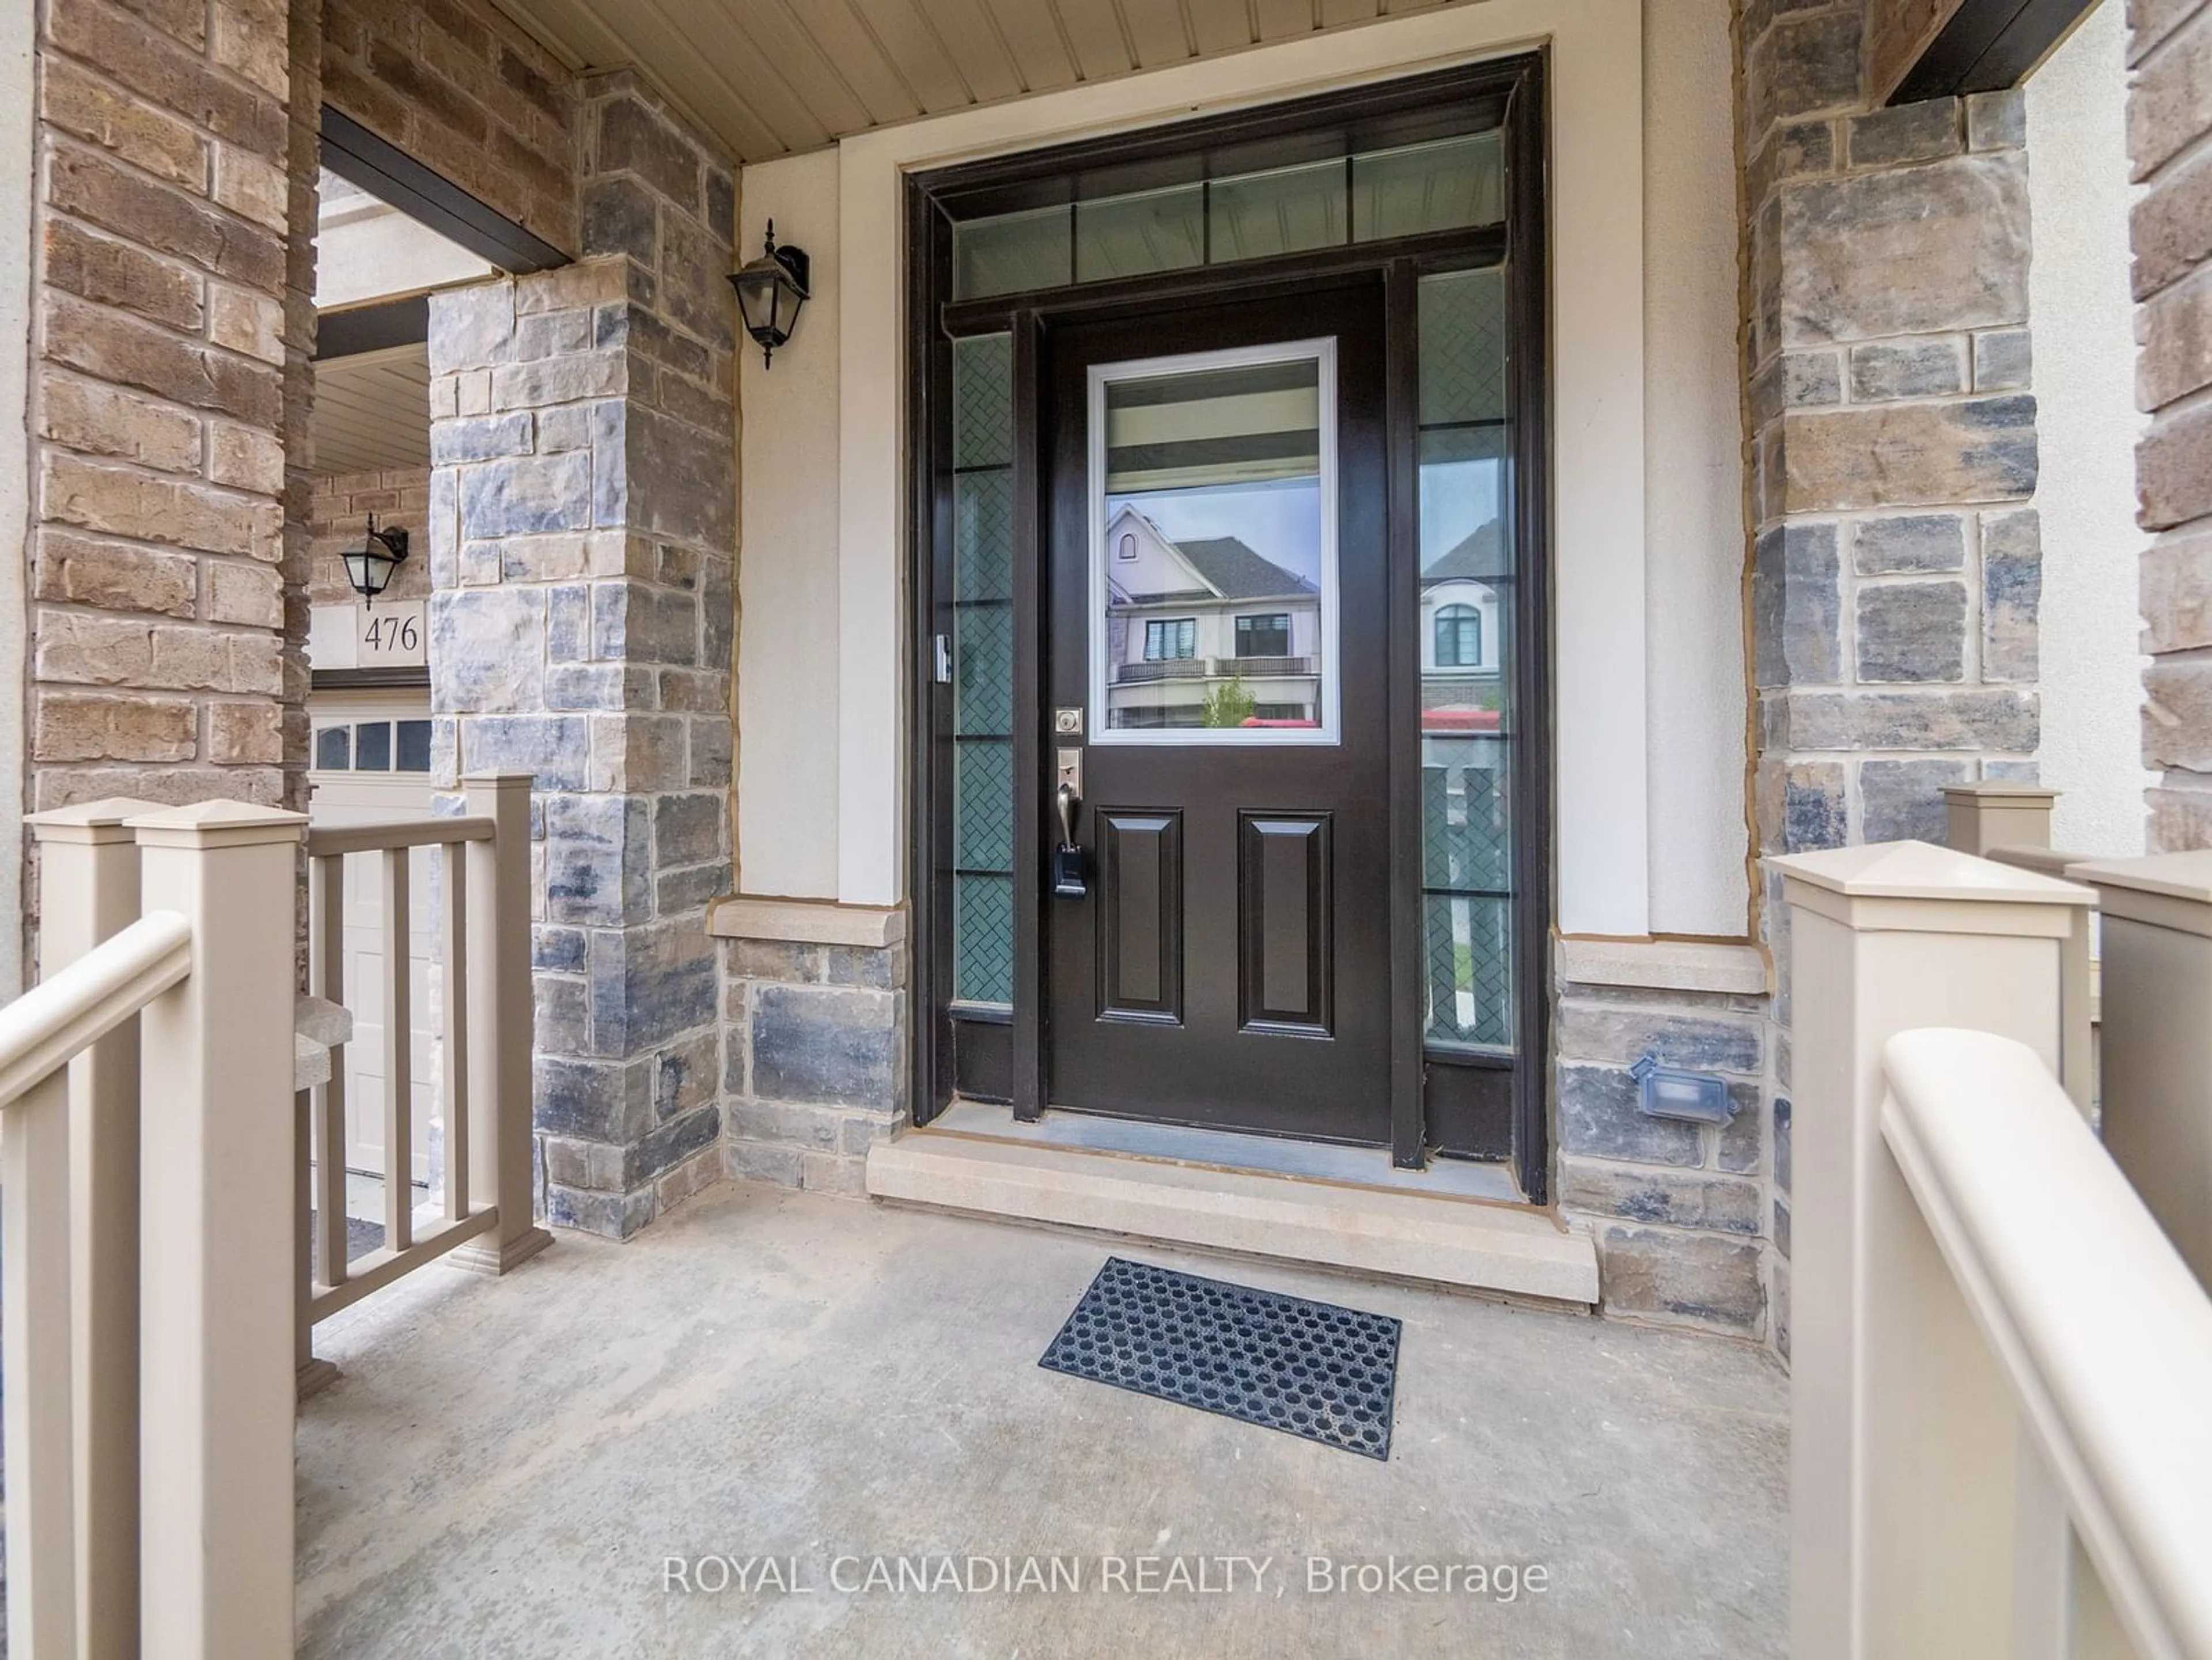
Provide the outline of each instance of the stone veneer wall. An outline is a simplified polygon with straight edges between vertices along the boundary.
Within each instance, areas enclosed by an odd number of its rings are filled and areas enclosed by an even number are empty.
[[[1750,565],[1758,848],[1765,854],[1905,837],[1944,839],[1943,786],[1982,778],[2032,778],[2039,733],[2036,665],[2040,541],[2032,497],[2039,459],[2027,325],[2031,240],[2023,96],[2017,92],[1869,109],[1860,83],[1861,10],[1856,1],[1806,8],[1753,0],[1739,20],[1748,222],[1746,349],[1754,543]],[[1775,1339],[1787,1351],[1789,1002],[1786,917],[1773,883],[1764,884],[1764,934],[1783,973],[1770,1039],[1774,1140],[1767,1160]]]
[[[721,1171],[720,986],[706,908],[729,885],[735,468],[732,374],[732,168],[625,73],[585,83],[582,259],[574,266],[434,295],[431,309],[430,651],[435,781],[450,789],[461,771],[505,769],[535,773],[537,1110],[550,1221],[623,1237]]]
[[[579,247],[575,79],[550,54],[491,6],[470,0],[333,0],[326,14],[321,59],[323,96],[327,102],[490,207],[564,252]]]
[[[866,1152],[906,1122],[909,952],[904,940],[877,946],[732,938],[723,941],[727,1174],[859,1197],[865,1193]]]
[[[2148,188],[2132,211],[2139,405],[2154,418],[2137,446],[2138,520],[2156,538],[2141,558],[2140,599],[2149,654],[2143,729],[2143,763],[2163,773],[2149,796],[2148,848],[2161,853],[2212,846],[2212,666],[2203,648],[2212,645],[2212,404],[2204,395],[2212,380],[2212,5],[2205,0],[2130,0],[2129,137],[2131,178]]]
[[[308,546],[307,597],[312,606],[357,604],[342,563],[342,555],[362,547],[368,515],[375,514],[380,529],[405,530],[410,538],[410,558],[396,568],[384,596],[392,600],[424,600],[431,592],[427,527],[430,474],[427,467],[327,476],[314,478],[304,525]]]
[[[313,315],[299,303],[313,261],[286,240],[302,208],[295,182],[302,115],[316,109],[313,8],[294,15],[283,0],[154,0],[126,9],[100,0],[52,0],[40,8],[31,407],[33,477],[28,806],[41,809],[120,793],[175,801],[223,795],[295,807],[304,802],[304,613],[300,548],[287,542],[284,506],[306,464],[285,435],[305,434]]]
[[[1707,990],[1607,983],[1625,978],[1704,979],[1693,968],[1666,972],[1607,971],[1607,947],[1566,940],[1561,946],[1554,1012],[1558,1201],[1590,1225],[1600,1255],[1602,1305],[1607,1313],[1757,1337],[1766,1335],[1767,1109],[1768,1006],[1762,969],[1749,951],[1659,946],[1642,949],[1678,961],[1698,955],[1734,958],[1722,980],[1753,989]],[[1638,1109],[1638,1085],[1627,1069],[1647,1053],[1664,1065],[1723,1075],[1737,1116],[1720,1128],[1645,1117]]]

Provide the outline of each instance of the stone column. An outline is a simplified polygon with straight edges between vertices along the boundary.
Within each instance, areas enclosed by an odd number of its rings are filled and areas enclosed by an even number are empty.
[[[2202,91],[2212,72],[2212,0],[2155,4],[2130,4],[2129,140],[2132,180],[2148,188],[2132,212],[2139,406],[2153,417],[2137,447],[2138,519],[2157,538],[2142,557],[2140,588],[2148,666],[2144,725],[2144,763],[2164,775],[2149,795],[2148,849],[2159,853],[2212,847],[2212,663],[2203,660],[2203,648],[2212,644],[2212,409],[2200,395],[2212,380],[2212,153],[2198,142],[2212,127],[2212,107]]]
[[[622,1237],[720,1171],[719,976],[706,907],[728,887],[735,472],[732,398],[732,171],[623,74],[586,84],[582,258],[567,268],[438,296],[432,307],[431,661],[438,782],[450,789],[460,771],[533,773],[537,1117],[550,1221]]]
[[[2039,734],[2036,690],[2040,536],[2031,499],[2038,463],[2027,318],[2030,231],[2024,100],[2017,91],[1877,110],[1862,94],[1859,0],[1802,8],[1753,3],[1740,15],[1748,271],[1746,363],[1752,453],[1750,581],[1758,850],[1770,855],[1905,838],[1943,841],[1946,785],[2032,776]],[[1790,1055],[1785,1030],[1773,1044],[1776,1139],[1771,1237],[1787,1256]],[[1787,920],[1769,874],[1761,924],[1779,966],[1787,967]],[[1787,1267],[1776,1263],[1777,1337],[1787,1350]],[[1778,1025],[1789,1023],[1786,976],[1774,1002]]]

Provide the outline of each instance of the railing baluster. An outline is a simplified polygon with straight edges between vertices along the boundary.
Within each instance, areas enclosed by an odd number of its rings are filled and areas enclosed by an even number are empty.
[[[4,1406],[8,1650],[14,1655],[70,1657],[76,1652],[75,1520],[73,1495],[70,1201],[70,1085],[67,1070],[56,1070],[12,1106],[0,1146],[0,1329],[7,1370]]]
[[[448,843],[440,852],[440,873],[443,887],[443,1037],[444,1207],[448,1220],[459,1220],[468,1215],[470,1185],[469,1077],[470,1063],[466,982],[468,977],[466,865],[464,844]]]
[[[411,964],[410,956],[410,852],[403,848],[383,853],[383,1050],[385,1094],[384,1168],[386,1250],[403,1251],[412,1243]]]
[[[494,820],[494,837],[469,846],[470,1025],[472,1207],[497,1206],[496,1234],[454,1252],[455,1263],[488,1273],[504,1273],[550,1243],[550,1235],[534,1223],[532,1184],[532,1003],[529,862],[532,779],[525,775],[491,775],[463,779],[468,814]]]
[[[324,1286],[343,1285],[346,1277],[345,1058],[341,1046],[331,1049],[330,1079],[316,1093],[318,1127],[314,1146],[316,1198],[315,1278]],[[311,859],[313,892],[311,988],[315,995],[341,1005],[345,1003],[344,857],[333,855]],[[303,1145],[300,1156],[307,1158],[310,1150]]]

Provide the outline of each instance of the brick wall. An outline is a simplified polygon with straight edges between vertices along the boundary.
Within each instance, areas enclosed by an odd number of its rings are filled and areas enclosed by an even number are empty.
[[[549,53],[492,8],[466,0],[334,0],[325,15],[322,68],[325,100],[507,217],[565,252],[579,248],[577,215],[576,91],[574,77]]]
[[[2144,764],[2163,773],[2149,796],[2148,848],[2155,853],[2212,846],[2212,663],[2200,659],[2212,642],[2212,6],[2203,0],[2134,0],[2130,5],[2129,144],[2132,177],[2148,188],[2132,214],[2139,404],[2153,418],[2137,448],[2138,519],[2156,538],[2142,558],[2140,586],[2147,651]]]
[[[305,524],[308,545],[307,598],[311,605],[352,605],[356,598],[341,562],[342,555],[362,547],[368,516],[374,514],[380,529],[405,530],[410,538],[409,559],[397,568],[385,593],[392,599],[425,599],[431,593],[429,542],[427,533],[430,483],[428,468],[337,475],[314,479]]]
[[[2033,778],[2039,733],[2037,650],[2040,579],[2036,418],[2027,323],[2031,239],[2023,98],[2016,92],[1872,109],[1859,83],[1861,11],[1855,1],[1804,9],[1758,0],[1741,15],[1743,154],[1747,159],[1746,371],[1753,446],[1750,597],[1755,711],[1755,818],[1759,852],[1769,854],[1908,837],[1944,840],[1942,786],[1983,778]],[[1771,882],[1764,893],[1763,927],[1784,976],[1770,1036],[1770,1280],[1778,1341],[1787,1349],[1789,1052],[1786,915]]]
[[[292,19],[283,0],[161,0],[125,9],[100,0],[55,0],[43,8],[39,44],[31,423],[33,431],[29,795],[37,808],[123,793],[178,801],[219,794],[295,806],[303,800],[304,725],[285,711],[304,691],[299,634],[288,634],[285,430],[305,429],[304,385],[287,377],[312,322],[295,305],[302,265],[285,234],[295,207],[294,110],[315,106],[314,70],[295,49],[313,39],[313,16]]]

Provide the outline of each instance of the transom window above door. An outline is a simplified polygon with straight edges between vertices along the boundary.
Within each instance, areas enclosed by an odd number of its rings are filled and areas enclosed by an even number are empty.
[[[1371,148],[1352,135],[1343,139],[1352,154],[1113,192],[1110,179],[1081,181],[1079,188],[1109,192],[1048,205],[984,215],[957,224],[953,234],[952,298],[969,300],[1302,253],[1352,245],[1497,225],[1504,217],[1505,188],[1502,134],[1496,129],[1412,143],[1391,143],[1381,134]],[[1181,171],[1201,174],[1217,158],[1200,154],[1184,159]],[[1322,137],[1306,134],[1286,152],[1310,151]]]

